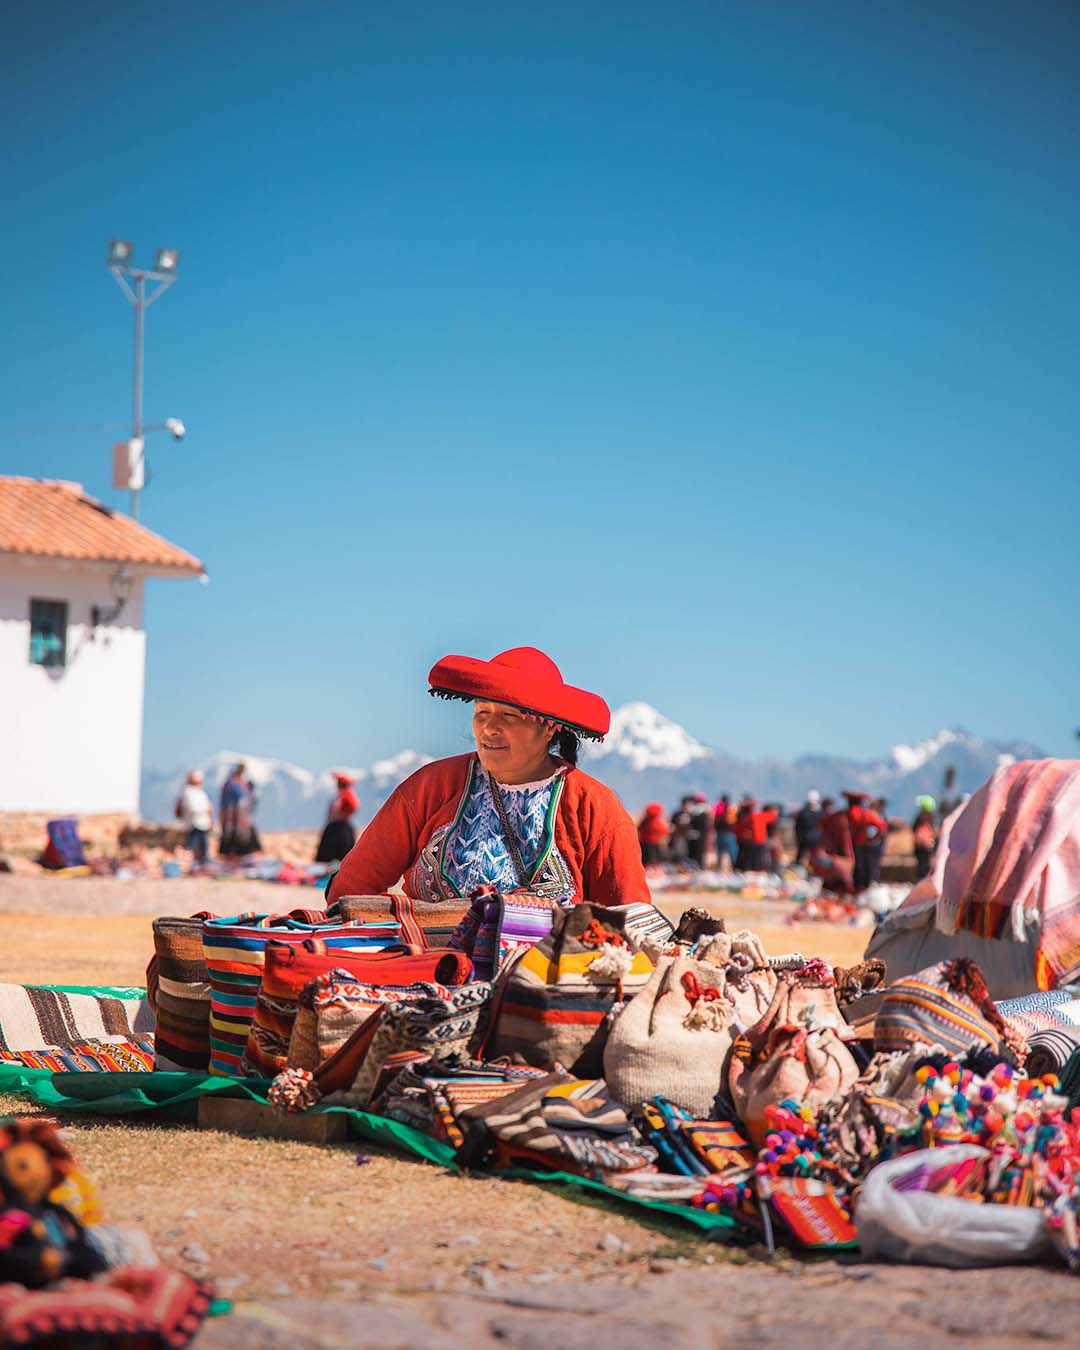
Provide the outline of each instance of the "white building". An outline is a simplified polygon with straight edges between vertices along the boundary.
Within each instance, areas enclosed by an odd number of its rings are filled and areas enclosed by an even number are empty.
[[[142,588],[147,577],[189,577],[204,574],[200,560],[85,494],[78,483],[0,476],[0,812],[73,814],[138,813],[145,659]]]

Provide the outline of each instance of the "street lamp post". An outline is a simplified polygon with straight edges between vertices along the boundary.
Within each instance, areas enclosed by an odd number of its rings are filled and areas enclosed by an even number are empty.
[[[175,249],[157,249],[153,269],[140,269],[132,265],[133,246],[130,241],[114,239],[109,244],[107,262],[110,271],[134,307],[135,315],[132,429],[129,487],[131,494],[131,513],[133,518],[138,519],[138,496],[144,484],[143,421],[144,314],[147,309],[176,279],[179,254]],[[156,283],[156,288],[147,293],[147,281]]]

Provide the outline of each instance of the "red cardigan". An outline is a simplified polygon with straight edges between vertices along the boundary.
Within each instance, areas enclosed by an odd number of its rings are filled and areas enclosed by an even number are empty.
[[[331,901],[343,895],[371,895],[386,892],[409,872],[434,830],[455,820],[475,754],[466,754],[433,762],[419,769],[394,790],[343,862],[328,892]],[[575,766],[568,769],[554,822],[554,841],[575,882],[574,902],[587,901],[605,906],[651,901],[635,825],[613,791]]]

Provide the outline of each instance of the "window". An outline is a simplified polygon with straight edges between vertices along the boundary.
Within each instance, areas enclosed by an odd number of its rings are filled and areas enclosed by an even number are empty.
[[[66,644],[68,617],[68,604],[62,601],[31,599],[30,612],[30,662],[47,667],[63,667],[66,662]]]

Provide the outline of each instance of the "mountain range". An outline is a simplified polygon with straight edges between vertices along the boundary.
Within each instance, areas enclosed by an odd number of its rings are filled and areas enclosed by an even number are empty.
[[[953,794],[973,791],[1000,765],[1017,759],[1040,758],[1044,752],[1025,742],[984,740],[958,729],[944,729],[915,744],[895,746],[878,760],[864,761],[824,754],[806,754],[792,761],[774,760],[743,761],[706,745],[645,702],[631,702],[614,710],[610,734],[602,744],[582,743],[582,767],[614,788],[632,814],[654,799],[671,809],[684,794],[702,791],[713,801],[721,792],[746,793],[790,805],[802,800],[811,787],[832,796],[847,788],[886,797],[894,814],[911,815],[916,795],[941,795],[947,767],[956,770]],[[313,828],[321,825],[334,790],[331,768],[316,773],[287,761],[223,750],[201,765],[213,801],[233,765],[243,760],[258,795],[257,822],[263,830]],[[357,778],[361,822],[369,819],[397,784],[434,757],[411,748],[366,767],[346,769]],[[145,769],[142,778],[141,811],[146,820],[170,821],[184,772]]]

